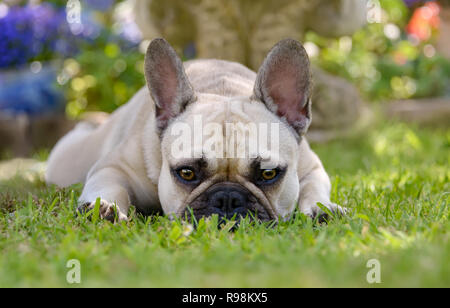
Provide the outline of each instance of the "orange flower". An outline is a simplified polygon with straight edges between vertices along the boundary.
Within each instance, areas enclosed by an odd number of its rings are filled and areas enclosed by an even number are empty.
[[[440,8],[439,4],[433,1],[427,3],[423,6],[418,8],[414,11],[413,15],[406,29],[409,34],[414,36],[421,41],[426,41],[430,39],[432,35],[433,31],[438,30],[440,25],[440,18],[439,16],[441,8]]]

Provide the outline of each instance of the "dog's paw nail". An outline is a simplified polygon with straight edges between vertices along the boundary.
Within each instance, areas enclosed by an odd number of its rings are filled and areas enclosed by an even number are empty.
[[[128,221],[128,217],[120,212],[118,208],[115,205],[108,202],[104,200],[101,200],[100,203],[99,214],[100,218],[113,222],[117,221],[118,222],[124,221]],[[77,209],[78,213],[83,215],[90,211],[94,209],[96,205],[96,202],[88,202],[80,205]]]
[[[76,213],[80,215],[83,215],[90,211],[92,208],[90,210],[90,207],[91,203],[84,203],[80,205],[79,205],[76,210]]]
[[[330,215],[318,207],[317,208],[313,210],[312,214],[308,215],[313,219],[317,219],[318,223],[325,223],[329,221],[330,219]],[[327,204],[326,207],[333,216],[342,217],[342,216],[346,216],[348,214],[349,210],[333,203],[329,204]]]

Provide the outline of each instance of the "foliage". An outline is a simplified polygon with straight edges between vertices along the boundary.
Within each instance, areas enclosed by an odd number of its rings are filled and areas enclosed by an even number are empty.
[[[144,218],[132,212],[132,219],[129,223],[117,224],[74,216],[74,208],[81,189],[79,185],[63,190],[47,187],[41,181],[31,182],[20,178],[0,183],[0,287],[51,286],[66,286],[67,260],[78,259],[81,263],[81,286],[166,287],[370,287],[366,280],[368,259],[378,259],[381,264],[381,287],[450,287],[450,245],[449,194],[450,184],[449,162],[450,132],[421,130],[401,124],[389,123],[376,126],[375,130],[325,145],[314,146],[333,179],[332,200],[351,209],[351,216],[330,221],[329,225],[319,225],[299,214],[292,219],[273,227],[246,222],[235,232],[229,232],[230,224],[219,230],[215,219],[200,222],[195,231],[185,223],[158,216]]]
[[[99,1],[88,1],[87,4],[98,10],[94,19],[101,24],[101,31],[95,39],[78,45],[82,51],[74,57],[66,59],[58,81],[63,87],[68,101],[66,109],[67,115],[72,118],[76,118],[86,111],[100,110],[106,112],[111,112],[129,100],[145,83],[143,73],[143,55],[139,50],[140,34],[135,23],[129,24],[125,23],[119,25],[119,21],[113,18],[115,11],[110,9],[111,4],[121,2],[119,1],[104,0],[103,4]]]
[[[436,54],[431,42],[420,42],[411,38],[404,30],[410,16],[410,12],[401,0],[386,0],[381,2],[383,13],[381,17],[381,23],[368,24],[365,28],[357,32],[351,37],[345,37],[338,39],[327,39],[320,37],[314,33],[308,33],[305,40],[318,46],[320,50],[318,56],[313,58],[314,62],[328,71],[346,78],[354,82],[368,100],[402,99],[416,97],[430,97],[446,95],[450,95],[450,62]]]
[[[67,113],[70,117],[76,117],[88,110],[99,110],[107,112],[111,112],[121,105],[127,102],[145,83],[143,75],[144,57],[137,49],[137,47],[132,48],[124,47],[118,42],[110,41],[107,37],[103,39],[97,40],[95,45],[89,45],[84,47],[83,52],[73,59],[66,60],[62,74],[66,95],[68,99],[68,104],[66,109]]]

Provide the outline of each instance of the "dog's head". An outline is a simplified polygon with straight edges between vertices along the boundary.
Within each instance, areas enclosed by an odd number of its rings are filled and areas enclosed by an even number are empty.
[[[310,102],[311,88],[311,79],[309,59],[303,47],[296,41],[287,39],[280,42],[270,51],[256,76],[253,93],[247,97],[229,97],[195,92],[189,81],[181,61],[169,44],[163,38],[152,41],[147,51],[145,68],[147,83],[156,106],[156,121],[161,140],[162,164],[158,190],[161,204],[165,213],[183,216],[193,213],[196,218],[216,214],[223,218],[240,217],[248,215],[264,221],[288,216],[294,209],[299,195],[299,182],[297,170],[299,143],[311,120]]]

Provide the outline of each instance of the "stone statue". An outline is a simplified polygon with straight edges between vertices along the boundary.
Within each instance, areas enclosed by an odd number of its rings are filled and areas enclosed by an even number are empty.
[[[215,58],[236,61],[246,65],[254,70],[258,69],[269,49],[282,38],[290,37],[301,41],[306,30],[312,30],[321,35],[334,37],[338,36],[349,35],[364,25],[366,21],[366,0],[181,0],[136,0],[135,5],[135,17],[145,39],[164,37],[187,59],[194,55],[199,58]],[[312,128],[337,132],[338,129],[348,129],[358,118],[362,102],[355,87],[342,79],[335,77],[316,69],[315,76],[316,89],[314,94],[313,113],[314,118]]]

